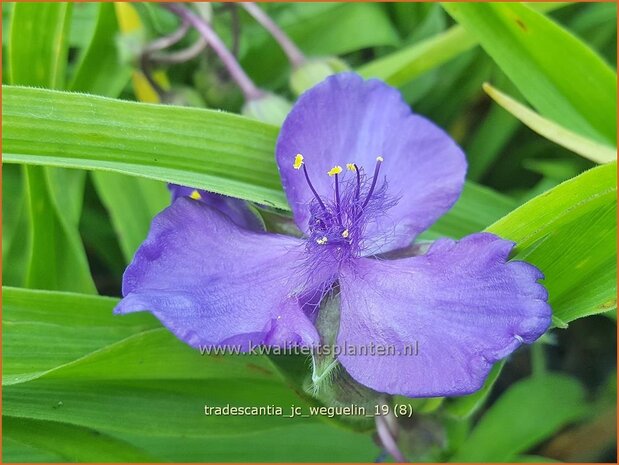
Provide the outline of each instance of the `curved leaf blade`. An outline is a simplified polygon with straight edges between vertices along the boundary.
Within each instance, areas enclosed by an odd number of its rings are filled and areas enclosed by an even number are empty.
[[[3,149],[5,162],[15,163],[38,164],[110,171],[192,186],[281,208],[288,208],[282,191],[273,153],[277,131],[276,127],[235,115],[212,110],[128,102],[100,97],[38,89],[4,86],[3,91]]]
[[[496,102],[531,129],[546,138],[588,159],[597,163],[607,163],[617,159],[617,149],[590,139],[573,132],[550,120],[541,116],[512,98],[490,85],[486,83],[483,86],[486,93]]]
[[[534,198],[490,226],[487,230],[516,242],[516,258],[524,259],[538,266],[546,276],[544,284],[548,289],[556,325],[562,327],[574,319],[589,315],[610,311],[617,307],[616,290],[617,223],[616,219],[617,199],[617,163],[612,162],[587,171]]]
[[[544,116],[582,135],[607,143],[616,144],[617,112],[617,76],[610,66],[583,42],[566,30],[529,6],[518,3],[443,3],[444,7],[458,22],[479,39],[482,46],[514,83],[530,103]]]

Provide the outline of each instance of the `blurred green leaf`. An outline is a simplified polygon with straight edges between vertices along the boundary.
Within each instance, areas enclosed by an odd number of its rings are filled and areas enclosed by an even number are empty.
[[[87,48],[83,50],[75,74],[71,83],[68,87],[71,90],[106,96],[117,97],[130,79],[132,69],[128,64],[123,62],[117,50],[117,43],[118,25],[113,3],[99,3],[96,19],[96,23]]]
[[[448,413],[458,418],[463,419],[468,417],[476,412],[483,404],[488,397],[505,364],[505,360],[502,360],[494,365],[487,378],[482,388],[478,391],[472,394],[456,398],[452,398],[448,400],[445,405],[445,408]]]
[[[153,217],[170,203],[170,195],[164,184],[147,179],[135,178],[114,173],[102,172],[93,172],[93,181],[102,202],[108,211],[115,230],[124,256],[127,263],[131,260],[136,250],[146,237]]]
[[[139,313],[121,317],[112,315],[112,309],[118,299],[67,293],[4,288],[4,306],[3,319],[6,347],[4,352],[3,386],[23,383],[41,377],[70,380],[86,379],[129,380],[233,378],[279,379],[276,371],[265,356],[204,356],[180,342],[148,313]],[[48,331],[53,326],[56,331]]]
[[[56,3],[16,3],[13,8],[10,27],[8,50],[10,65],[10,82],[14,84],[37,86],[49,88],[60,88],[64,87],[67,58],[67,42],[72,4],[68,2]]]
[[[28,217],[28,207],[24,183],[25,175],[23,167],[3,164],[2,169],[2,262],[5,266],[2,275],[3,284],[18,286],[23,286],[29,258],[30,244]]]
[[[301,3],[278,4],[273,12],[270,4],[262,4],[280,26],[302,50],[310,56],[318,57],[343,54],[369,47],[384,45],[398,45],[399,39],[382,5],[371,3]],[[258,83],[272,83],[287,75],[290,66],[277,43],[261,28],[247,24],[244,29],[247,40],[247,49],[242,59],[241,63]]]
[[[446,31],[386,56],[363,65],[355,70],[361,75],[368,78],[373,77],[379,78],[394,86],[401,86],[428,71],[448,61],[473,47],[477,44],[476,40],[461,27],[452,27]]]
[[[435,239],[441,237],[461,238],[472,233],[478,232],[507,214],[517,206],[516,202],[512,199],[483,186],[467,181],[461,196],[452,209],[442,217],[427,231],[419,237],[423,240]]]
[[[83,188],[83,173],[78,171],[49,173],[46,168],[28,167],[26,172],[27,184],[27,196],[30,216],[28,223],[32,225],[32,248],[26,278],[26,286],[34,288],[76,291],[94,293],[96,289],[91,277],[88,263],[74,217],[75,211],[65,207],[56,198],[56,193],[51,189],[65,189],[70,193],[78,193],[70,197],[79,201]],[[61,177],[67,180],[66,184],[54,184],[54,188],[46,175]],[[63,216],[58,212],[63,211]]]
[[[568,23],[570,29],[579,37],[586,41],[588,45],[597,49],[616,69],[617,51],[617,4],[613,2],[593,2],[589,4],[580,6],[578,14],[572,15]]]
[[[87,96],[6,86],[4,108],[4,162],[63,165],[88,169],[107,170],[203,188],[208,190],[288,209],[275,166],[273,152],[277,128],[238,116],[198,109],[138,104]],[[513,201],[486,188],[470,185],[465,189],[462,199],[452,212],[435,226],[434,235],[462,235],[479,230],[514,208]],[[74,123],[73,130],[62,124],[63,119]],[[54,118],[45,115],[49,108],[54,110]],[[121,133],[116,129],[120,124],[128,128]],[[120,189],[113,189],[112,195],[121,196]],[[137,232],[134,236],[137,242],[142,233]],[[147,118],[150,125],[142,124]],[[132,152],[131,160],[125,155]],[[36,124],[38,133],[32,132]]]
[[[430,70],[436,68],[479,44],[477,37],[460,26],[454,26],[449,29],[436,35],[363,65],[356,69],[358,73],[365,77],[376,77],[394,86],[399,87]],[[551,3],[547,2],[532,6],[538,10],[548,12],[567,4],[562,2]]]
[[[483,416],[468,438],[450,461],[457,462],[484,462],[488,461],[505,462],[511,461],[520,453],[525,452],[548,437],[561,428],[585,416],[590,410],[586,403],[584,390],[576,380],[561,374],[550,374],[542,376],[529,378],[519,382],[510,387]]]
[[[293,463],[298,462],[373,462],[381,451],[369,435],[352,432],[325,424],[314,423],[296,424],[292,423],[281,428],[227,437],[220,436],[200,438],[156,438],[124,434],[120,436],[170,462],[238,462],[242,463],[261,462]]]
[[[609,65],[585,44],[566,30],[529,6],[517,3],[444,3],[444,8],[473,35],[478,38],[482,46],[514,83],[530,103],[544,116],[575,132],[602,142],[616,144],[617,110],[617,81],[616,74]]]
[[[8,416],[69,423],[90,428],[129,432],[140,431],[145,434],[197,437],[245,432],[317,420],[300,418],[294,419],[275,416],[205,416],[203,404],[251,406],[278,405],[289,409],[291,405],[307,406],[304,396],[300,397],[287,385],[267,357],[252,355],[204,356],[177,340],[148,313],[118,317],[111,313],[117,300],[103,297],[45,291],[3,288],[3,320],[5,349],[3,356],[3,413]]]
[[[65,461],[63,457],[51,451],[41,448],[19,442],[14,440],[8,436],[8,431],[5,431],[2,438],[2,459],[3,463],[46,463],[61,462]]]
[[[4,86],[3,103],[3,158],[5,162],[39,164],[111,171],[186,185],[287,209],[287,204],[281,188],[273,153],[278,128],[236,115],[215,111],[191,108],[135,103],[99,97],[37,89]]]
[[[28,446],[54,451],[64,457],[68,454],[87,454],[84,450],[74,448],[72,439],[60,437],[58,445],[48,443],[56,433],[75,431],[87,441],[88,428],[143,446],[152,454],[173,460],[213,459],[209,448],[203,447],[206,440],[217,457],[239,460],[239,451],[234,448],[214,446],[241,441],[256,444],[255,453],[273,461],[292,449],[286,444],[297,444],[294,454],[302,455],[314,450],[310,456],[321,458],[331,449],[346,458],[355,447],[360,457],[368,461],[377,450],[368,437],[346,432],[316,421],[321,418],[289,418],[274,416],[204,416],[204,405],[281,406],[287,414],[291,405],[301,406],[306,413],[309,399],[289,387],[268,358],[259,356],[204,356],[178,341],[149,314],[134,314],[121,317],[115,316],[110,312],[117,299],[66,293],[3,288],[3,323],[4,331],[3,410],[19,431],[20,425],[34,425]],[[309,431],[325,439],[325,449],[321,452],[301,444]],[[283,433],[290,440],[280,447],[274,447]],[[352,441],[350,446],[341,448],[335,438]],[[186,444],[189,450],[169,448],[169,444]],[[46,433],[36,429],[52,421]],[[12,439],[18,440],[20,435],[11,427]],[[109,441],[107,435],[99,438],[104,447]],[[120,448],[117,453],[130,453],[132,449]],[[270,435],[266,430],[278,427]]]
[[[80,49],[86,47],[90,39],[95,22],[96,23],[98,11],[98,6],[96,2],[73,2],[73,9],[68,40],[70,47]]]
[[[606,144],[595,141],[575,133],[548,119],[541,116],[507,95],[486,83],[483,88],[491,98],[527,126],[534,131],[546,138],[588,159],[597,163],[607,163],[617,159],[617,149]]]
[[[556,324],[560,325],[584,316],[609,311],[616,308],[616,241],[617,229],[616,212],[617,192],[616,161],[592,169],[534,198],[490,226],[487,230],[517,243],[517,258],[524,259],[538,266],[546,276],[544,284],[548,288]]]
[[[509,156],[506,150],[519,129],[522,127],[518,120],[514,118],[496,103],[492,102],[490,108],[479,123],[468,135],[464,149],[469,163],[467,174],[467,178],[474,181],[478,181],[482,179],[502,156]],[[505,74],[495,69],[495,73],[491,76],[491,80],[514,95],[520,95]]]
[[[560,461],[537,455],[520,455],[514,458],[514,462],[521,463],[561,463]]]
[[[53,454],[51,459],[47,458],[42,461],[47,462],[153,462],[155,457],[121,440],[102,434],[98,431],[66,424],[53,422],[3,417],[3,446],[6,446],[5,439],[9,439],[9,447],[3,447],[3,462],[8,463],[15,461],[38,461],[37,456],[24,451],[24,447],[48,454]],[[25,454],[21,460],[13,454]],[[22,448],[17,448],[12,444],[20,444]]]
[[[88,428],[129,433],[139,431],[143,434],[160,438],[173,437],[194,437],[227,436],[295,425],[316,422],[318,418],[286,417],[275,415],[205,415],[203,406],[268,406],[279,407],[289,412],[291,405],[305,406],[295,393],[280,382],[266,380],[229,378],[225,379],[160,380],[112,380],[72,381],[40,378],[29,382],[3,388],[3,413],[8,416],[67,423]]]
[[[125,318],[113,317],[111,311],[117,300],[104,297],[45,291],[39,291],[4,287],[3,292],[3,323],[4,327],[3,378],[3,386],[22,382],[38,377],[60,366],[77,360],[110,344],[120,341],[137,333],[157,327],[157,321],[148,314],[137,314]]]
[[[27,200],[30,217],[31,248],[25,284],[30,287],[95,292],[86,257],[77,228],[81,205],[81,197],[83,190],[84,172],[68,171],[34,167],[26,167]],[[33,4],[19,3],[13,7],[8,48],[10,64],[11,82],[24,85],[60,88],[64,86],[67,58],[67,39],[72,5],[68,3],[53,3]],[[22,40],[25,34],[30,40]]]
[[[102,202],[109,213],[126,262],[130,261],[139,244],[146,238],[151,219],[169,203],[169,194],[163,184],[143,179],[138,179],[113,173],[95,172],[91,176]],[[118,96],[130,79],[132,68],[122,60],[117,48],[117,35],[120,33],[114,3],[100,3],[98,7],[96,27],[87,49],[83,54],[77,72],[70,89],[114,98]]]

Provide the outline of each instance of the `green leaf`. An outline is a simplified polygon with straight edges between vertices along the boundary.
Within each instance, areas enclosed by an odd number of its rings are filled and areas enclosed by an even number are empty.
[[[344,54],[374,46],[393,46],[398,44],[399,39],[382,5],[370,3],[301,3],[282,4],[275,12],[271,13],[274,20],[308,56],[319,57]],[[248,50],[242,60],[242,65],[258,83],[271,83],[288,74],[290,66],[277,43],[260,27],[256,27],[252,24],[247,24],[245,31],[251,31]]]
[[[131,435],[120,436],[170,462],[234,462],[241,463],[264,462],[289,463],[302,462],[358,462],[369,463],[374,461],[381,451],[369,435],[356,433],[324,424],[307,424],[291,424],[281,428],[240,435],[225,437],[220,436],[200,438],[168,438],[164,439]]]
[[[109,443],[108,437],[115,437],[142,447],[152,454],[171,460],[205,460],[214,456],[237,461],[252,449],[222,446],[241,442],[255,445],[257,455],[272,460],[287,452],[276,446],[284,436],[301,458],[310,449],[309,457],[323,458],[330,450],[338,456],[370,460],[377,450],[368,437],[344,431],[318,421],[321,417],[291,418],[276,415],[250,416],[206,416],[203,405],[218,406],[281,406],[287,416],[291,405],[300,406],[306,414],[310,400],[289,387],[269,358],[255,355],[204,356],[177,340],[149,314],[114,316],[111,311],[117,300],[104,297],[45,291],[3,288],[4,361],[3,374],[3,413],[11,419],[5,425],[4,436],[19,440],[20,431],[14,432],[13,425],[33,425],[35,433],[26,442],[27,448],[46,449],[67,457],[66,453],[85,454],[70,438],[59,437],[57,446],[49,443],[55,434],[73,430],[86,441],[90,430],[100,431],[103,446]],[[310,432],[326,440],[322,451],[303,446]],[[37,432],[37,425],[49,425],[49,433]],[[336,439],[351,441],[349,446],[341,448]],[[130,453],[131,449],[120,447],[118,453]],[[304,369],[302,360],[296,358],[297,366]]]
[[[505,364],[505,360],[502,360],[494,365],[487,378],[482,388],[478,391],[472,394],[456,398],[449,399],[445,406],[445,410],[450,414],[458,418],[463,419],[468,417],[475,413],[483,404],[488,397]]]
[[[519,382],[510,387],[483,416],[468,438],[450,461],[457,462],[505,462],[513,460],[517,454],[525,452],[548,437],[561,428],[581,418],[589,412],[589,407],[585,404],[584,391],[576,380],[560,374],[549,374],[544,376],[529,378]]]
[[[205,416],[203,408],[205,402],[211,405],[265,406],[273,404],[289,409],[292,404],[307,407],[305,397],[297,395],[284,381],[267,357],[252,355],[243,356],[227,355],[202,356],[176,339],[149,314],[138,314],[119,317],[111,313],[117,299],[57,292],[4,288],[3,293],[4,361],[3,366],[3,413],[9,416],[68,423],[89,428],[128,432],[141,431],[145,434],[160,436],[170,435],[196,437],[216,434],[232,434],[314,421],[300,417],[295,419],[278,416]]]
[[[108,211],[115,230],[124,256],[127,263],[131,260],[136,250],[146,237],[153,217],[169,204],[170,195],[164,184],[146,179],[134,178],[114,173],[100,172],[93,172],[93,181],[102,202]]]
[[[553,313],[558,322],[567,323],[577,318],[616,309],[616,237],[617,233],[616,210],[617,192],[616,161],[592,169],[534,198],[490,226],[487,230],[517,243],[516,258],[524,259],[538,266],[546,276],[544,283],[548,290]]]
[[[3,164],[2,169],[2,263],[6,265],[3,270],[2,280],[5,285],[23,286],[29,259],[30,243],[28,228],[28,207],[24,183],[25,177],[24,168],[20,166]]]
[[[26,285],[30,287],[95,292],[86,257],[77,228],[81,207],[84,173],[28,167],[25,171],[31,235],[29,264],[26,274]],[[64,86],[67,57],[67,41],[71,3],[46,3],[41,5],[27,4],[16,4],[13,9],[8,49],[12,82],[26,85],[52,87]],[[29,35],[29,40],[22,40],[24,34]]]
[[[428,240],[446,236],[454,238],[461,238],[465,236],[482,230],[508,213],[517,206],[516,202],[512,199],[488,188],[471,182],[467,182],[459,199],[452,209],[442,217],[427,231],[419,237],[423,240]]]
[[[436,35],[358,67],[357,72],[365,77],[376,77],[396,87],[400,87],[423,74],[438,67],[478,45],[479,41],[475,35],[470,33],[460,26],[454,26],[449,29]],[[541,11],[551,11],[567,3],[545,3],[534,6]]]
[[[530,103],[544,116],[579,134],[606,143],[616,144],[617,110],[617,74],[591,49],[568,31],[528,6],[517,3],[444,3],[444,7],[458,22],[479,39],[482,46],[514,83]]]
[[[130,79],[132,70],[130,66],[123,62],[118,52],[116,43],[118,31],[118,25],[113,3],[99,3],[98,8],[97,21],[89,43],[87,49],[83,51],[73,79],[68,88],[72,90],[106,96],[117,97]]]
[[[12,462],[13,454],[17,452],[12,444],[18,444],[22,446],[21,453],[27,455],[21,461],[37,461],[38,454],[25,453],[24,447],[51,454],[57,458],[50,461],[79,462],[154,462],[154,457],[139,449],[121,440],[102,434],[98,431],[61,423],[14,418],[4,416],[3,421],[3,441],[8,438],[11,442],[9,444],[9,450],[3,447],[3,458],[5,462]]]
[[[106,346],[122,340],[142,331],[157,328],[156,320],[148,314],[131,315],[126,318],[114,317],[111,312],[117,300],[104,297],[45,291],[38,291],[4,287],[3,292],[3,323],[4,327],[3,386],[24,382],[38,377],[65,364],[75,361]]]
[[[428,71],[435,68],[477,45],[476,40],[461,27],[453,27],[445,31],[408,47],[363,65],[355,70],[361,75],[367,78],[374,77],[379,78],[391,85],[399,87]]]
[[[36,291],[14,288],[3,288],[4,308],[3,316],[5,348],[4,353],[3,386],[18,384],[42,377],[69,380],[87,379],[128,380],[234,378],[280,379],[267,357],[258,356],[204,356],[180,342],[148,313],[138,313],[120,317],[112,314],[112,310],[118,299],[58,292]]]
[[[14,84],[37,86],[52,88],[62,88],[64,84],[68,50],[67,43],[70,16],[72,4],[68,2],[34,4],[30,3],[16,3],[13,8],[10,29],[8,48],[10,67],[10,82]]]
[[[268,406],[279,407],[289,412],[291,405],[304,405],[300,398],[280,382],[249,379],[156,380],[90,381],[66,381],[40,378],[29,382],[3,388],[3,413],[7,416],[61,422],[90,428],[129,433],[140,431],[144,434],[162,438],[173,436],[195,437],[226,436],[306,423],[317,422],[316,418],[293,417],[289,418],[277,415],[205,415],[203,406],[238,406],[253,407]]]
[[[467,178],[474,181],[479,181],[484,177],[500,157],[505,155],[506,149],[521,126],[518,120],[513,117],[497,104],[493,103],[484,118],[475,129],[469,132],[464,149],[467,156],[468,163]],[[503,73],[499,73],[496,77],[492,77],[493,81],[517,95],[519,93]]]
[[[277,133],[276,127],[235,115],[222,112],[192,108],[137,103],[56,91],[5,86],[3,90],[3,158],[5,162],[49,165],[109,171],[188,185],[281,208],[288,208],[281,187],[274,159],[274,146]]]
[[[617,159],[617,152],[616,148],[610,146],[590,139],[573,132],[550,120],[541,116],[507,95],[499,91],[490,85],[485,83],[483,87],[487,94],[506,110],[534,131],[546,138],[588,159],[597,163],[607,163]]]
[[[10,438],[9,438],[5,431],[2,440],[2,459],[3,463],[42,463],[63,462],[65,461],[63,457],[48,450],[21,443]]]
[[[109,213],[126,262],[130,261],[139,244],[145,239],[152,218],[169,203],[169,193],[162,183],[120,175],[115,173],[95,172],[91,176],[102,202]],[[116,98],[130,79],[132,68],[124,63],[118,52],[116,41],[120,31],[113,3],[100,3],[98,7],[98,12],[96,26],[88,47],[84,52],[74,79],[70,87],[74,90]]]
[[[46,169],[37,167],[28,167],[26,172],[28,200],[32,238],[32,247],[29,265],[26,276],[26,286],[34,288],[80,291],[90,293],[97,292],[90,274],[89,267],[76,225],[70,225],[59,215],[53,201],[53,194],[46,178]],[[79,175],[72,180],[80,182]]]
[[[277,128],[238,116],[206,110],[157,105],[138,104],[89,96],[6,86],[4,100],[4,162],[48,164],[112,171],[203,188],[212,191],[288,209],[277,174],[273,153]],[[515,207],[513,201],[486,188],[468,184],[461,200],[451,214],[436,224],[434,235],[464,235],[484,227]],[[46,119],[45,114],[50,107],[55,109],[56,118]],[[62,119],[77,124],[74,130],[68,130]],[[111,189],[110,195],[121,196],[120,189]],[[140,231],[134,235],[136,243],[142,235]],[[130,128],[119,134],[118,126]],[[148,119],[150,126],[139,123]],[[32,132],[36,124],[39,133]],[[126,159],[129,151],[133,160]],[[97,138],[91,135],[97,130]]]

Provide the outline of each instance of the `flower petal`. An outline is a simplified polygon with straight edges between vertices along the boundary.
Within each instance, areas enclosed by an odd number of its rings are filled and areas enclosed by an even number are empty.
[[[514,244],[486,232],[469,236],[457,242],[445,238],[435,242],[426,255],[390,261],[363,258],[343,271],[340,281],[342,305],[338,346],[355,348],[372,342],[383,351],[395,351],[395,355],[376,355],[362,356],[345,353],[338,358],[351,376],[361,383],[378,391],[415,397],[448,396],[468,394],[481,387],[493,363],[513,352],[522,342],[531,343],[545,332],[552,319],[545,288],[536,281],[544,277],[536,267],[521,261],[505,262]]]
[[[149,310],[181,340],[194,347],[204,346],[240,344],[246,349],[249,343],[275,345],[295,344],[312,345],[318,341],[318,334],[302,310],[297,297],[311,287],[314,277],[308,277],[302,272],[305,255],[304,243],[298,239],[271,234],[251,232],[238,227],[223,214],[203,203],[186,198],[179,198],[153,220],[149,236],[136,253],[123,278],[123,298],[114,311],[121,314]]]
[[[369,174],[373,172],[378,155],[383,157],[380,178],[384,177],[388,184],[388,194],[400,200],[378,223],[369,225],[366,238],[385,243],[378,252],[383,252],[408,245],[416,235],[430,226],[455,203],[461,192],[466,170],[466,162],[463,152],[447,134],[427,119],[412,113],[397,90],[376,79],[365,81],[355,73],[344,73],[330,77],[301,96],[283,124],[277,144],[276,154],[282,182],[299,228],[307,233],[310,214],[308,206],[313,196],[303,175],[293,167],[296,153],[302,153],[311,180],[320,195],[333,196],[333,178],[326,173],[336,165],[344,166],[348,163],[355,163]]]
[[[253,231],[264,231],[264,226],[259,217],[249,206],[247,202],[243,200],[223,195],[170,183],[168,185],[171,195],[171,202],[174,202],[177,198],[184,197],[193,197],[203,203],[215,208],[228,216],[237,225]]]

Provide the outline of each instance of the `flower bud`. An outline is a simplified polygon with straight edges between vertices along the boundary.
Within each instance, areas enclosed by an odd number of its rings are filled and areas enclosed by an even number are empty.
[[[281,126],[286,117],[291,110],[292,104],[282,97],[271,93],[266,93],[258,98],[249,100],[243,105],[242,114],[251,118],[274,125]]]
[[[292,73],[290,81],[290,87],[297,96],[322,81],[327,77],[333,74],[349,70],[348,65],[337,57],[329,57],[327,58],[315,58],[309,59],[295,69]]]

